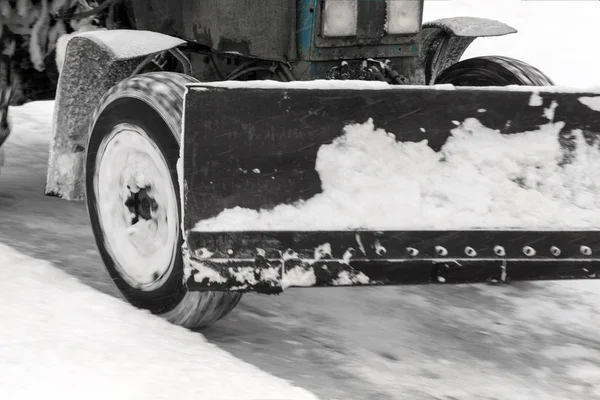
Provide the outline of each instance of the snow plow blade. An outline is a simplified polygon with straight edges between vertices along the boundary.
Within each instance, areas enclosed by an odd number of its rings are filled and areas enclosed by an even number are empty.
[[[363,124],[370,119],[375,126],[395,135],[396,142],[421,142],[426,139],[430,149],[439,153],[453,135],[454,130],[476,119],[480,125],[500,136],[538,131],[545,126],[555,129],[555,140],[562,156],[556,163],[562,168],[573,160],[582,145],[596,150],[600,131],[600,93],[587,93],[555,88],[475,88],[391,86],[375,83],[341,81],[319,86],[319,82],[282,84],[269,82],[193,84],[187,89],[181,154],[183,166],[181,171],[185,275],[189,290],[280,292],[287,287],[499,282],[527,280],[587,279],[600,277],[600,233],[592,223],[572,227],[552,226],[461,226],[452,228],[452,223],[422,224],[394,222],[393,214],[403,212],[403,204],[389,210],[390,222],[356,223],[349,214],[347,226],[310,223],[289,219],[284,223],[254,223],[247,216],[260,210],[267,213],[282,205],[301,205],[326,191],[316,166],[320,149],[341,137],[349,124]]]

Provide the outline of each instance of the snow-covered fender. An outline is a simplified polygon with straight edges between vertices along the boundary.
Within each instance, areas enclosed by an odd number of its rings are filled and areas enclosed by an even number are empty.
[[[150,31],[124,30],[100,30],[77,34],[68,41],[64,62],[58,83],[53,120],[53,139],[51,143],[45,191],[46,195],[56,196],[71,200],[82,200],[85,195],[83,180],[88,131],[91,117],[95,108],[106,91],[115,84],[130,76],[145,57],[151,54],[167,50],[186,43],[181,39]]]
[[[518,32],[517,30],[499,21],[489,19],[473,17],[455,17],[435,20],[423,24],[420,43],[421,47],[417,67],[424,75],[421,79],[421,84],[432,84],[439,73],[459,61],[467,48],[477,37],[501,36]]]

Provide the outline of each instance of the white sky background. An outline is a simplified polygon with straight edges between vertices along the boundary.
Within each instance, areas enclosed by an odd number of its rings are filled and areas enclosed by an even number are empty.
[[[463,58],[469,58],[482,55],[501,55],[516,58],[529,63],[543,71],[560,86],[587,87],[600,86],[600,69],[598,63],[600,56],[597,43],[600,33],[600,1],[587,0],[425,0],[424,22],[439,18],[462,16],[473,16],[499,20],[517,29],[518,33],[501,37],[477,38],[467,50]]]

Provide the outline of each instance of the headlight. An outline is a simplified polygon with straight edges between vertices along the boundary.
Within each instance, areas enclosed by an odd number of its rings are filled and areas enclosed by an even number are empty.
[[[327,37],[334,37],[355,36],[357,32],[358,0],[328,0],[324,2],[322,21],[323,35]]]
[[[415,34],[419,32],[421,27],[421,11],[423,0],[387,0],[387,7],[386,24],[385,29],[388,34]]]

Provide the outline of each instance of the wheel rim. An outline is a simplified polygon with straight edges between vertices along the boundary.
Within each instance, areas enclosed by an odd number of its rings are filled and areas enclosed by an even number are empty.
[[[106,249],[114,262],[114,267],[124,280],[134,288],[145,291],[153,290],[162,285],[168,278],[175,262],[179,238],[178,202],[168,163],[157,145],[141,127],[129,124],[118,124],[109,134],[104,137],[99,147],[95,164],[94,183],[94,193],[96,200],[96,210],[103,234]]]

